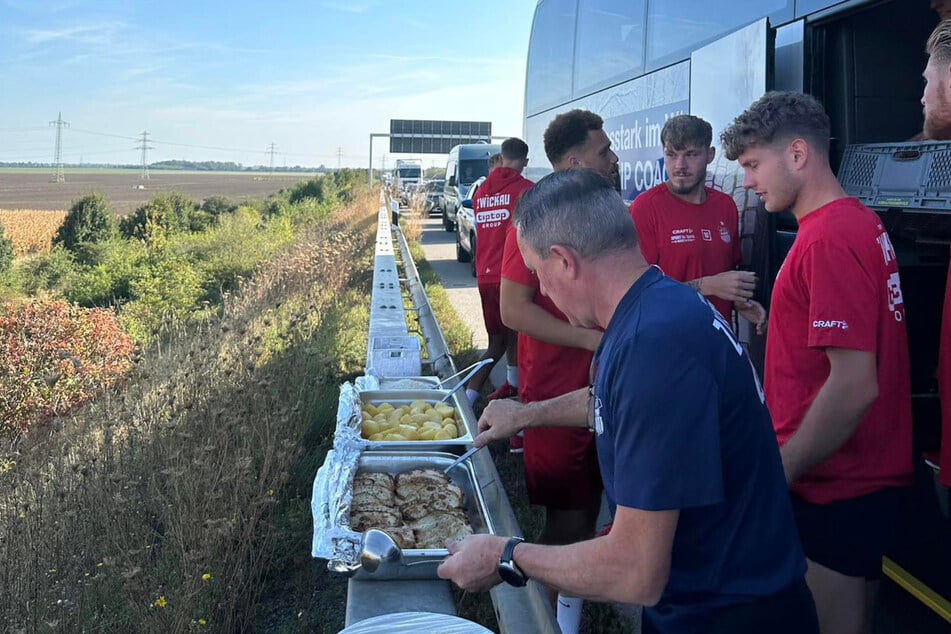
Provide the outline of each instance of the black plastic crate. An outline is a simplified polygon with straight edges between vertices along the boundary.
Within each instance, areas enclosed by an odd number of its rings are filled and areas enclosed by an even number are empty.
[[[848,195],[859,198],[865,205],[880,213],[890,234],[917,242],[940,243],[951,242],[951,142],[938,142],[890,143],[850,145],[846,149],[839,171],[839,180]]]

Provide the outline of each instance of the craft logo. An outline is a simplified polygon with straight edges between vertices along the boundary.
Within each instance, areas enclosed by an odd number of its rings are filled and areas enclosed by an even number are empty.
[[[696,237],[692,228],[684,228],[682,229],[676,229],[672,230],[670,239],[672,244],[678,244],[695,242]]]
[[[849,327],[847,322],[843,320],[816,320],[812,322],[813,328],[834,329],[848,330]]]

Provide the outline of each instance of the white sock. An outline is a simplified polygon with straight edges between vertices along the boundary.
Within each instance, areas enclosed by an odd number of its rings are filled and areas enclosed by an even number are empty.
[[[563,634],[577,634],[580,628],[580,624],[582,615],[583,599],[575,597],[566,596],[559,593],[557,599],[557,621],[562,633]]]
[[[515,388],[519,387],[519,379],[518,366],[507,365],[506,372],[506,379],[510,386],[515,387]]]
[[[472,389],[466,388],[466,395],[470,406],[474,405],[474,404],[480,395],[480,392]]]

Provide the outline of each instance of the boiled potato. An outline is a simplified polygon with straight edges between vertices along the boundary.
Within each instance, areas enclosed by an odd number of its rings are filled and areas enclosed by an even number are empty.
[[[419,439],[429,441],[434,440],[435,434],[442,430],[429,427],[425,427],[420,429],[418,433]]]
[[[453,407],[444,403],[438,403],[432,408],[439,413],[444,417],[449,417],[454,416],[455,411]]]
[[[379,424],[372,420],[364,421],[362,428],[363,436],[366,437],[379,433],[380,429]]]
[[[362,405],[362,437],[373,441],[444,440],[457,438],[460,434],[455,410],[451,405],[444,403],[432,404],[422,400],[415,400],[408,404],[396,405],[391,403],[367,404]]]

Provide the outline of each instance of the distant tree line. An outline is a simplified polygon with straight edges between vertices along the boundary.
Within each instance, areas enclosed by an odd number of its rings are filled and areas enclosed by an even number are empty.
[[[167,160],[149,164],[149,170],[190,171],[219,171],[242,172],[271,172],[271,167],[258,165],[252,166],[245,166],[236,162],[208,161]],[[296,166],[274,166],[273,172],[290,173],[316,173],[321,174],[336,171],[321,164],[318,168],[295,165]],[[140,170],[142,165],[121,164],[84,163],[80,164],[64,164],[65,168],[77,168],[94,169],[99,168]],[[0,162],[0,168],[41,168],[52,169],[53,165],[49,163],[25,162]]]

